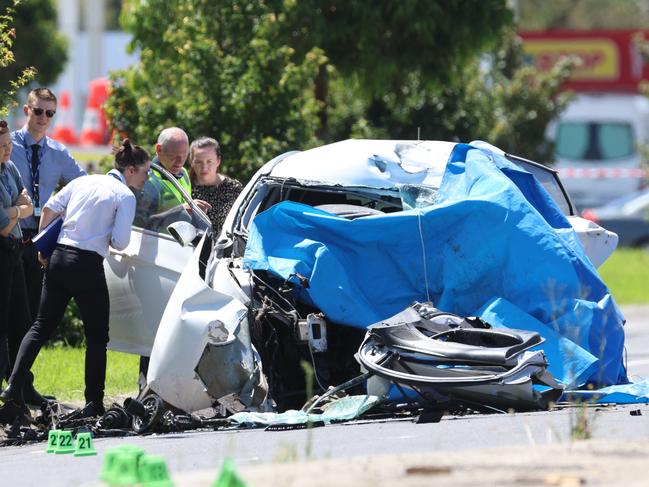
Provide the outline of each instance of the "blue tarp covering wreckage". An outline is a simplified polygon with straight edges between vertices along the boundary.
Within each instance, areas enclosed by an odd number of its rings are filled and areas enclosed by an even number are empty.
[[[363,328],[397,313],[415,301],[432,301],[438,309],[464,316],[479,316],[492,325],[538,331],[547,341],[538,347],[545,350],[552,374],[571,389],[590,383],[598,387],[628,382],[622,359],[624,341],[623,318],[609,291],[586,256],[570,224],[548,194],[533,176],[498,154],[466,144],[458,144],[451,153],[434,205],[393,213],[350,220],[299,203],[283,202],[258,215],[254,220],[247,245],[244,264],[255,270],[267,270],[296,284],[301,294],[308,299],[333,322]],[[295,274],[308,278],[308,288],[302,288]]]

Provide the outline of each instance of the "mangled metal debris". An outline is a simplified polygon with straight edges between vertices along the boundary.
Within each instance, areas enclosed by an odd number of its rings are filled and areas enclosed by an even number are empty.
[[[270,431],[323,425],[359,419],[369,412],[387,414],[407,411],[416,417],[438,411],[434,421],[439,421],[443,412],[468,410],[497,411],[547,409],[561,394],[562,388],[546,369],[547,365],[543,352],[529,349],[544,342],[538,333],[516,330],[495,330],[482,320],[475,318],[464,318],[438,310],[428,303],[416,303],[400,313],[369,327],[355,358],[364,373],[311,399],[301,409],[278,412],[258,412],[247,410],[234,393],[215,401],[211,417],[186,412],[172,406],[154,393],[149,393],[140,400],[128,398],[122,406],[115,404],[100,418],[84,418],[80,411],[63,412],[56,403],[46,404],[39,419],[33,422],[34,429],[14,424],[8,445],[44,440],[48,428],[91,431],[95,436],[111,436],[181,431],[203,428],[220,429],[262,427]],[[346,395],[343,391],[359,389],[364,383],[368,394]],[[310,319],[309,324],[323,325],[324,316]]]
[[[395,386],[402,393],[397,395],[401,402],[404,397],[425,407],[442,408],[452,404],[469,406],[475,409],[520,410],[547,409],[550,404],[557,401],[563,390],[547,370],[547,361],[543,352],[529,350],[545,340],[537,333],[512,329],[493,329],[479,318],[464,318],[437,310],[429,304],[415,304],[397,315],[370,327],[356,357],[364,369],[371,373],[367,385],[368,393],[390,397],[390,387]]]

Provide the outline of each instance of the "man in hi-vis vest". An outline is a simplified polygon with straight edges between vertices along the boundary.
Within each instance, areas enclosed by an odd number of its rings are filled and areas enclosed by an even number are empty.
[[[189,209],[185,206],[185,201],[179,190],[157,170],[152,167],[148,180],[138,198],[137,210],[134,224],[146,228],[165,231],[167,222],[186,219],[188,215],[182,211]],[[156,155],[151,162],[162,166],[175,177],[182,188],[191,196],[191,182],[187,171],[184,166],[189,153],[189,141],[186,132],[177,126],[164,129],[160,134],[155,147]],[[200,200],[194,200],[198,207],[205,211],[209,208],[209,204]]]

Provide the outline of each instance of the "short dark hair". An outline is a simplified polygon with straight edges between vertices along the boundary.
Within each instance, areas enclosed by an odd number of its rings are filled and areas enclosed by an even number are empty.
[[[40,99],[46,101],[52,101],[57,104],[57,99],[53,92],[49,88],[43,87],[37,87],[39,88],[32,89],[29,93],[27,99],[28,103],[36,101],[36,99]]]
[[[137,145],[133,145],[127,137],[115,152],[115,168],[123,173],[128,166],[132,166],[137,167],[146,164],[149,160],[149,155],[143,148]]]
[[[4,120],[0,120],[0,135],[4,135],[5,133],[9,132],[9,130],[7,122]]]

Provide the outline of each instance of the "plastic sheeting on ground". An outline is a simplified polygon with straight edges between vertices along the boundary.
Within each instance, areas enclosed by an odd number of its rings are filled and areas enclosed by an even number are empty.
[[[233,422],[241,425],[260,426],[299,425],[303,424],[321,422],[328,424],[335,422],[347,421],[356,419],[380,402],[380,398],[372,395],[357,395],[355,396],[346,396],[331,402],[323,406],[323,413],[319,414],[313,413],[309,413],[299,410],[289,410],[282,413],[266,412],[242,412],[232,415],[228,419]]]
[[[649,379],[644,379],[634,383],[614,385],[596,390],[579,390],[565,391],[561,399],[576,400],[588,402],[626,404],[639,403],[649,403]]]
[[[555,351],[551,366],[558,380],[573,388],[588,383],[604,386],[627,381],[622,359],[624,337],[622,316],[606,287],[585,255],[577,237],[566,218],[534,177],[499,155],[459,143],[451,154],[435,205],[426,208],[349,220],[297,203],[283,202],[255,217],[249,236],[244,264],[253,269],[269,271],[294,283],[304,299],[308,299],[333,322],[362,328],[393,315],[415,301],[432,301],[437,308],[464,316],[481,315],[493,325],[513,328],[536,327],[547,340],[546,349]],[[308,278],[308,288],[302,287],[295,274]]]

